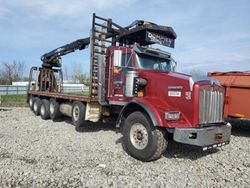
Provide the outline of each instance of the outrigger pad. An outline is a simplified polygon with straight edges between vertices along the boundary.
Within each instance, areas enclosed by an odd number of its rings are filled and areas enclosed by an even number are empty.
[[[123,32],[118,36],[118,41],[122,43],[129,44],[134,44],[135,42],[138,43],[143,46],[148,45],[154,44],[158,44],[169,47],[174,48],[175,40],[177,36],[175,32],[172,27],[162,26],[147,22],[147,23]]]

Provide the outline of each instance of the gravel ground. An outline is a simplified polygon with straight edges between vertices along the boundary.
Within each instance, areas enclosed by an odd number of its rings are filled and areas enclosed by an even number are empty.
[[[113,125],[103,125],[99,124],[89,125],[76,131],[67,118],[60,122],[46,121],[34,116],[32,112],[27,108],[13,108],[6,111],[0,111],[0,187],[114,187],[249,187],[250,183],[250,130],[240,129],[233,130],[230,145],[221,148],[203,152],[198,148],[186,145],[180,144],[170,141],[167,151],[162,158],[154,162],[144,163],[134,159],[126,154],[123,150],[121,144],[121,134],[116,134]]]

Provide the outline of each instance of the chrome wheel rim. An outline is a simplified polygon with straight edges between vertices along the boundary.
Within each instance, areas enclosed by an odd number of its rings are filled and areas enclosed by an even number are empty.
[[[31,99],[30,97],[29,102],[30,107],[32,107],[32,97]]]
[[[55,107],[53,103],[50,103],[50,113],[53,114],[55,110]]]
[[[136,124],[132,125],[130,132],[130,139],[132,144],[135,148],[140,150],[145,149],[148,143],[148,133],[146,128],[140,123],[134,123]]]
[[[75,120],[78,120],[79,116],[79,112],[80,112],[79,106],[75,105],[77,106],[74,106],[73,111],[73,116]]]
[[[34,102],[34,110],[36,113],[37,109],[37,102]]]
[[[45,113],[45,106],[42,104],[40,111],[41,109],[41,115],[44,115]]]

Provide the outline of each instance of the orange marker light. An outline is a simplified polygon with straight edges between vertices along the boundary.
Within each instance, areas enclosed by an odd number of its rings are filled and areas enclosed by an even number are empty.
[[[235,112],[235,116],[240,118],[244,118],[246,116],[244,114],[236,113]]]
[[[139,91],[141,92],[138,92],[138,97],[143,97],[144,95],[143,91]]]
[[[116,67],[114,67],[114,73],[119,74],[120,73],[120,69]]]

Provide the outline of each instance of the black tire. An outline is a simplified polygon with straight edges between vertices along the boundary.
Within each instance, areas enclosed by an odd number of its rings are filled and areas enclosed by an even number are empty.
[[[33,108],[33,111],[36,116],[40,115],[41,100],[40,98],[36,97],[34,99],[32,110]]]
[[[131,114],[126,118],[123,130],[123,146],[124,146],[127,153],[133,157],[139,160],[144,161],[150,161],[155,160],[161,157],[161,156],[165,151],[167,147],[167,140],[166,136],[165,131],[160,128],[154,127],[151,122],[151,121],[147,115],[139,111],[136,111]]]
[[[72,120],[73,124],[77,127],[79,127],[83,125],[85,121],[85,117],[86,105],[81,102],[77,101],[75,101],[72,106]]]
[[[49,110],[50,118],[53,120],[55,120],[61,117],[62,115],[59,109],[60,105],[55,99],[50,99]]]
[[[30,95],[29,98],[28,103],[31,110],[33,110],[33,105],[34,99],[33,95]]]
[[[41,118],[45,120],[49,119],[50,118],[49,109],[49,101],[47,99],[43,99],[41,102],[40,110]]]

